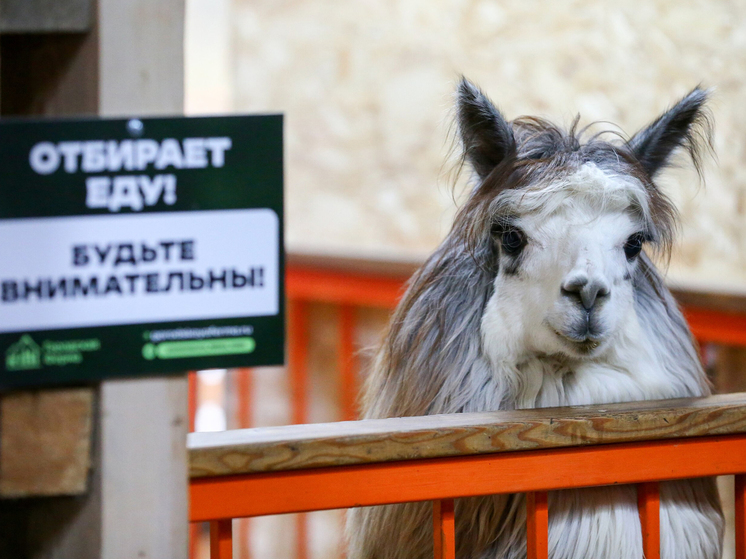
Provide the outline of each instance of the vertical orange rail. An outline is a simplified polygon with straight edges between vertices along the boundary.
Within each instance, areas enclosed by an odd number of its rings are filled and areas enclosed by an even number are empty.
[[[736,559],[746,559],[746,474],[735,475],[735,536]]]
[[[547,492],[528,492],[526,496],[527,532],[527,559],[548,559],[548,497]]]
[[[188,426],[189,432],[194,432],[195,428],[196,414],[198,402],[198,393],[197,374],[194,370],[187,373],[188,385]],[[190,559],[194,559],[196,555],[197,544],[200,533],[200,525],[192,522],[189,526],[189,546],[188,551]]]
[[[232,519],[225,519],[210,522],[210,559],[232,559],[233,552],[232,529]]]
[[[658,482],[639,483],[637,487],[638,495],[638,506],[641,522],[643,550],[645,559],[660,559],[660,495]]]
[[[308,304],[304,301],[293,300],[289,302],[289,361],[292,405],[291,420],[293,424],[307,423],[307,404],[306,397],[308,389],[307,371],[308,367],[308,347],[309,343],[308,326]]]
[[[252,424],[253,380],[251,368],[241,368],[234,370],[234,386],[236,390],[237,397],[236,408],[236,426],[241,429],[250,428]],[[250,518],[236,519],[236,535],[238,555],[238,559],[251,559],[250,540]]]
[[[455,532],[454,499],[444,499],[433,501],[433,527],[434,559],[455,559]]]
[[[354,308],[350,305],[341,305],[339,311],[339,356],[341,405],[342,419],[347,421],[356,419],[356,411],[355,406],[357,391],[354,335],[355,331],[355,315]]]
[[[289,359],[292,405],[292,423],[298,424],[307,423],[308,362],[308,348],[309,344],[308,321],[308,307],[305,301],[294,299],[289,302],[289,322],[288,326],[289,340]],[[307,518],[305,514],[298,514],[296,518],[296,559],[307,559]]]

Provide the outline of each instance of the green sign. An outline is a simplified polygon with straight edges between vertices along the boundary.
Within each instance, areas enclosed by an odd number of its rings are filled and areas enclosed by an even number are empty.
[[[284,354],[284,308],[282,116],[255,116],[110,120],[0,121],[0,388],[85,382],[105,378],[173,373],[194,369],[237,367],[283,364]]]

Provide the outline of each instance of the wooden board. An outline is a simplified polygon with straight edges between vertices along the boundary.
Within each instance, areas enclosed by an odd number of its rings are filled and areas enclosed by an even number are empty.
[[[75,32],[80,33],[88,31],[92,27],[93,13],[92,0],[3,0],[0,4],[0,33],[66,33]]]
[[[92,389],[76,389],[12,393],[3,396],[0,413],[0,498],[15,498],[33,496],[75,495],[85,492],[90,464],[91,435],[94,395]]]
[[[701,436],[746,433],[746,392],[698,399],[686,399],[589,406],[414,417],[249,429],[210,433],[191,433],[188,438],[190,473],[192,478],[334,466],[527,450]]]

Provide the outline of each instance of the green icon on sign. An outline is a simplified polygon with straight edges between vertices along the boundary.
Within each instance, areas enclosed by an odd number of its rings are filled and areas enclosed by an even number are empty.
[[[201,340],[196,340],[165,342],[158,344],[146,343],[142,349],[142,354],[145,359],[150,360],[157,358],[162,359],[171,359],[212,356],[245,354],[252,353],[257,345],[252,337],[237,337],[235,338],[224,338]]]
[[[5,363],[6,369],[11,371],[37,369],[41,367],[41,349],[33,340],[29,335],[26,334],[21,337],[19,341],[9,347],[6,351],[6,359]]]

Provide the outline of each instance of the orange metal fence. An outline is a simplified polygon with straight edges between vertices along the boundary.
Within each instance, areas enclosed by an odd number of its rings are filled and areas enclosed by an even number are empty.
[[[432,500],[435,559],[455,559],[454,498],[495,494],[526,493],[528,559],[548,559],[548,520],[547,491],[618,484],[637,484],[645,559],[660,558],[660,481],[736,474],[736,558],[746,558],[746,394],[695,400],[684,408],[668,409],[659,401],[660,408],[630,406],[621,421],[618,411],[623,405],[529,411],[507,423],[506,413],[481,414],[497,423],[474,425],[466,413],[445,427],[437,416],[377,421],[375,427],[391,420],[398,429],[371,436],[372,422],[357,430],[358,421],[343,426],[346,436],[335,436],[329,423],[321,429],[311,426],[279,428],[280,437],[267,441],[267,433],[247,431],[232,436],[233,444],[226,445],[209,433],[191,441],[190,520],[210,523],[212,559],[232,558],[231,518]],[[401,427],[419,420],[421,432],[428,433],[436,448],[437,457],[387,461],[398,454],[381,450],[383,441],[405,444],[419,438]],[[528,443],[514,432],[523,427],[534,433],[575,433],[563,440],[540,436]],[[484,429],[490,429],[491,443],[464,444],[473,434],[484,434]],[[338,456],[330,458],[328,447],[341,449]],[[458,434],[459,445],[449,442],[452,433]],[[519,450],[528,444],[536,445],[535,450]],[[325,465],[335,463],[357,462],[347,465]]]
[[[416,268],[416,263],[399,263],[364,261],[348,258],[325,258],[290,255],[286,267],[286,293],[288,305],[288,369],[290,376],[292,422],[298,424],[308,422],[308,332],[309,306],[313,303],[335,304],[339,310],[338,365],[342,420],[356,419],[355,402],[357,391],[357,368],[355,356],[355,308],[370,307],[394,309],[403,291],[405,282]],[[687,297],[685,293],[675,293],[682,303],[685,315],[696,339],[701,343],[709,343],[746,346],[746,309],[740,308],[735,312],[728,307],[728,303],[707,307],[709,299],[703,303],[701,297]],[[237,413],[240,428],[251,427],[250,417],[252,386],[251,369],[241,369],[237,381]],[[299,515],[297,522],[297,540],[296,559],[307,559],[306,539],[307,527],[304,515]],[[195,374],[190,372],[190,427],[193,432],[197,400]],[[547,507],[538,495],[538,500],[529,502],[536,508],[539,519]],[[447,502],[441,516],[448,519],[450,515]],[[194,525],[191,531],[193,543],[196,535]]]

